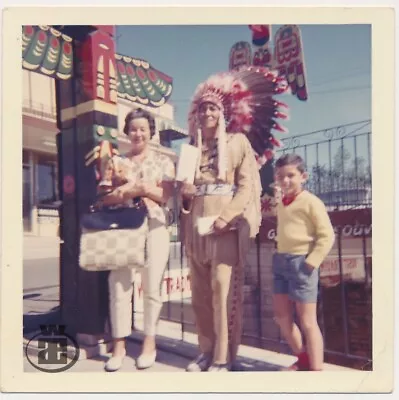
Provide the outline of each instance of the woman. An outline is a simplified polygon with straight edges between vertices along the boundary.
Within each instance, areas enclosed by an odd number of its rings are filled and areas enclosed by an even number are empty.
[[[274,92],[278,92],[279,85],[271,81],[276,77],[266,70],[249,68],[241,71],[214,75],[197,87],[189,115],[189,133],[192,138],[191,143],[200,148],[200,156],[194,185],[184,183],[180,190],[182,197],[182,218],[185,246],[191,274],[192,304],[197,326],[200,355],[188,365],[187,371],[210,371],[215,372],[231,370],[235,361],[241,339],[242,319],[243,281],[245,258],[253,238],[257,235],[261,221],[261,210],[260,205],[261,187],[259,165],[265,161],[264,156],[273,148],[269,128],[273,126],[276,107],[271,98]],[[213,217],[214,221],[210,234],[200,235],[197,230],[202,217]],[[257,131],[259,125],[263,128],[262,132]]]
[[[141,197],[147,206],[149,230],[146,246],[147,250],[147,264],[142,273],[142,280],[144,299],[144,330],[145,336],[141,354],[136,361],[137,368],[150,368],[156,360],[156,346],[155,339],[156,329],[162,305],[161,292],[161,284],[169,255],[169,233],[166,227],[166,214],[164,207],[170,196],[170,191],[166,182],[173,181],[175,174],[173,162],[167,156],[157,153],[150,149],[149,145],[150,139],[155,135],[155,123],[150,114],[140,108],[128,113],[125,119],[124,133],[128,136],[131,142],[131,150],[122,157],[122,161],[129,167],[129,181],[116,189],[104,198],[104,205],[128,204],[133,198]],[[126,354],[125,337],[131,335],[133,282],[135,270],[131,268],[110,271],[109,280],[110,306],[110,319],[111,331],[114,342],[112,357],[105,363],[105,371],[115,371],[120,368]]]

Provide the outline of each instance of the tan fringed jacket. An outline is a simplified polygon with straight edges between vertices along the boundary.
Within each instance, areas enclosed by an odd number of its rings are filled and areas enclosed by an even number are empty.
[[[238,234],[241,256],[244,257],[249,247],[250,239],[257,235],[261,222],[261,206],[260,202],[261,186],[259,171],[252,148],[245,134],[227,134],[227,182],[221,182],[217,180],[217,140],[207,149],[203,144],[200,166],[200,176],[196,178],[194,184],[197,186],[205,184],[225,183],[237,186],[233,195],[207,195],[194,197],[188,205],[182,207],[182,236],[187,255],[195,257],[206,255],[211,257],[213,253],[212,243],[215,239],[213,235],[202,236],[198,235],[196,221],[200,217],[217,215],[230,225],[238,229]]]

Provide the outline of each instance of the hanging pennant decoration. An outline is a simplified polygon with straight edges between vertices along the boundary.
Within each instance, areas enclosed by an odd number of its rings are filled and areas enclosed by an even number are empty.
[[[299,28],[295,25],[286,25],[278,29],[274,38],[274,68],[278,70],[280,75],[282,75],[286,77],[292,92],[299,100],[306,101],[308,97],[305,74],[305,66],[302,40]]]
[[[249,27],[252,32],[252,43],[254,50],[252,61],[252,65],[256,66],[267,67],[271,68],[272,64],[272,55],[270,49],[271,25],[249,25]]]
[[[233,45],[230,51],[229,62],[229,70],[239,70],[242,66],[251,66],[252,56],[251,45],[247,42],[238,42]]]

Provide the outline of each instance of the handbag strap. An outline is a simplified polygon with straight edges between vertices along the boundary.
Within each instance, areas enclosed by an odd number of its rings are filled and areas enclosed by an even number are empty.
[[[90,212],[103,211],[111,210],[126,209],[141,209],[146,211],[147,214],[148,210],[147,207],[144,201],[141,197],[137,197],[133,199],[133,204],[129,205],[124,204],[120,204],[108,206],[105,206],[100,203],[94,203],[90,205],[89,210]]]

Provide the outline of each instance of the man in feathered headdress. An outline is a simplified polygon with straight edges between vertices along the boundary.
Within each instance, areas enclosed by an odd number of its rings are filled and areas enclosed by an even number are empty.
[[[273,119],[286,116],[277,110],[283,104],[273,100],[273,95],[287,90],[286,82],[267,69],[249,67],[242,70],[215,75],[199,86],[194,95],[189,115],[189,131],[192,143],[201,150],[194,185],[186,183],[182,185],[182,221],[183,239],[191,271],[192,303],[195,316],[201,355],[187,366],[187,371],[217,371],[230,370],[235,360],[241,339],[244,263],[252,239],[257,235],[261,222],[260,196],[262,191],[259,173],[260,166],[273,156],[272,149],[278,143],[271,133],[271,129],[282,129]],[[198,233],[198,221],[204,217],[216,218],[208,234]]]

